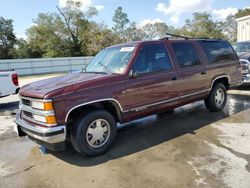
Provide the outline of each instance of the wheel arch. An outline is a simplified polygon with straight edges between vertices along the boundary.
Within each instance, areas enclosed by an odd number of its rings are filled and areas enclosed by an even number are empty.
[[[107,98],[109,99],[102,99],[84,103],[79,105],[75,106],[69,110],[65,118],[65,123],[68,123],[71,118],[74,118],[74,115],[82,112],[83,113],[87,111],[85,110],[91,111],[95,109],[104,109],[108,111],[108,112],[112,114],[117,122],[120,122],[122,118],[122,114],[124,111],[120,103],[116,100],[112,98]]]
[[[215,84],[219,82],[223,83],[228,91],[229,87],[230,87],[230,77],[227,75],[222,75],[224,76],[215,77],[212,82],[211,85],[210,89],[212,89]]]

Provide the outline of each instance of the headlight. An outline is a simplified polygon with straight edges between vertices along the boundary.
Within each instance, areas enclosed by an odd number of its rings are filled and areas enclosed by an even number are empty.
[[[43,101],[35,100],[31,102],[31,107],[34,109],[42,110],[44,112],[49,111],[53,111],[54,113],[54,109],[52,101]],[[52,115],[47,114],[45,115],[41,115],[33,114],[33,117],[35,121],[44,123],[50,126],[50,125],[52,126],[57,124],[55,115],[51,114]]]
[[[53,106],[52,102],[46,102],[32,101],[32,105],[31,103],[32,108],[44,110],[53,110]]]
[[[26,97],[19,97],[21,98],[21,102],[19,103],[21,111],[23,111],[23,117],[35,123],[50,127],[52,126],[56,126],[57,124],[57,122],[54,108],[53,101],[50,99],[34,99]]]

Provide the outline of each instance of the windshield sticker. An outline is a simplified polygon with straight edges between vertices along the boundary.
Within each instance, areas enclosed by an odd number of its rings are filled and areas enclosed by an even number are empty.
[[[131,52],[136,48],[134,47],[122,47],[120,50],[120,52]]]

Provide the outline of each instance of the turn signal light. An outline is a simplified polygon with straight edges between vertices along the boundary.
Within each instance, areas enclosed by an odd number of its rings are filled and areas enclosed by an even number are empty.
[[[46,119],[46,123],[49,124],[56,124],[56,117],[54,116],[47,116]]]
[[[52,102],[45,102],[44,105],[44,110],[50,111],[48,110],[53,110],[53,106]]]

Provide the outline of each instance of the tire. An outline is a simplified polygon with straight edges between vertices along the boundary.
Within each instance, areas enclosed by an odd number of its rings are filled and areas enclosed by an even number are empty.
[[[114,118],[111,114],[104,110],[95,110],[90,112],[82,117],[79,118],[74,125],[71,135],[71,141],[73,148],[81,154],[83,155],[86,154],[90,156],[96,156],[101,154],[107,151],[109,147],[112,143],[116,135],[117,129],[116,122]]]
[[[227,91],[225,85],[221,83],[216,83],[218,84],[215,84],[211,91],[209,96],[204,100],[206,108],[210,111],[213,112],[217,112],[223,110],[223,109],[225,106],[227,99]]]

